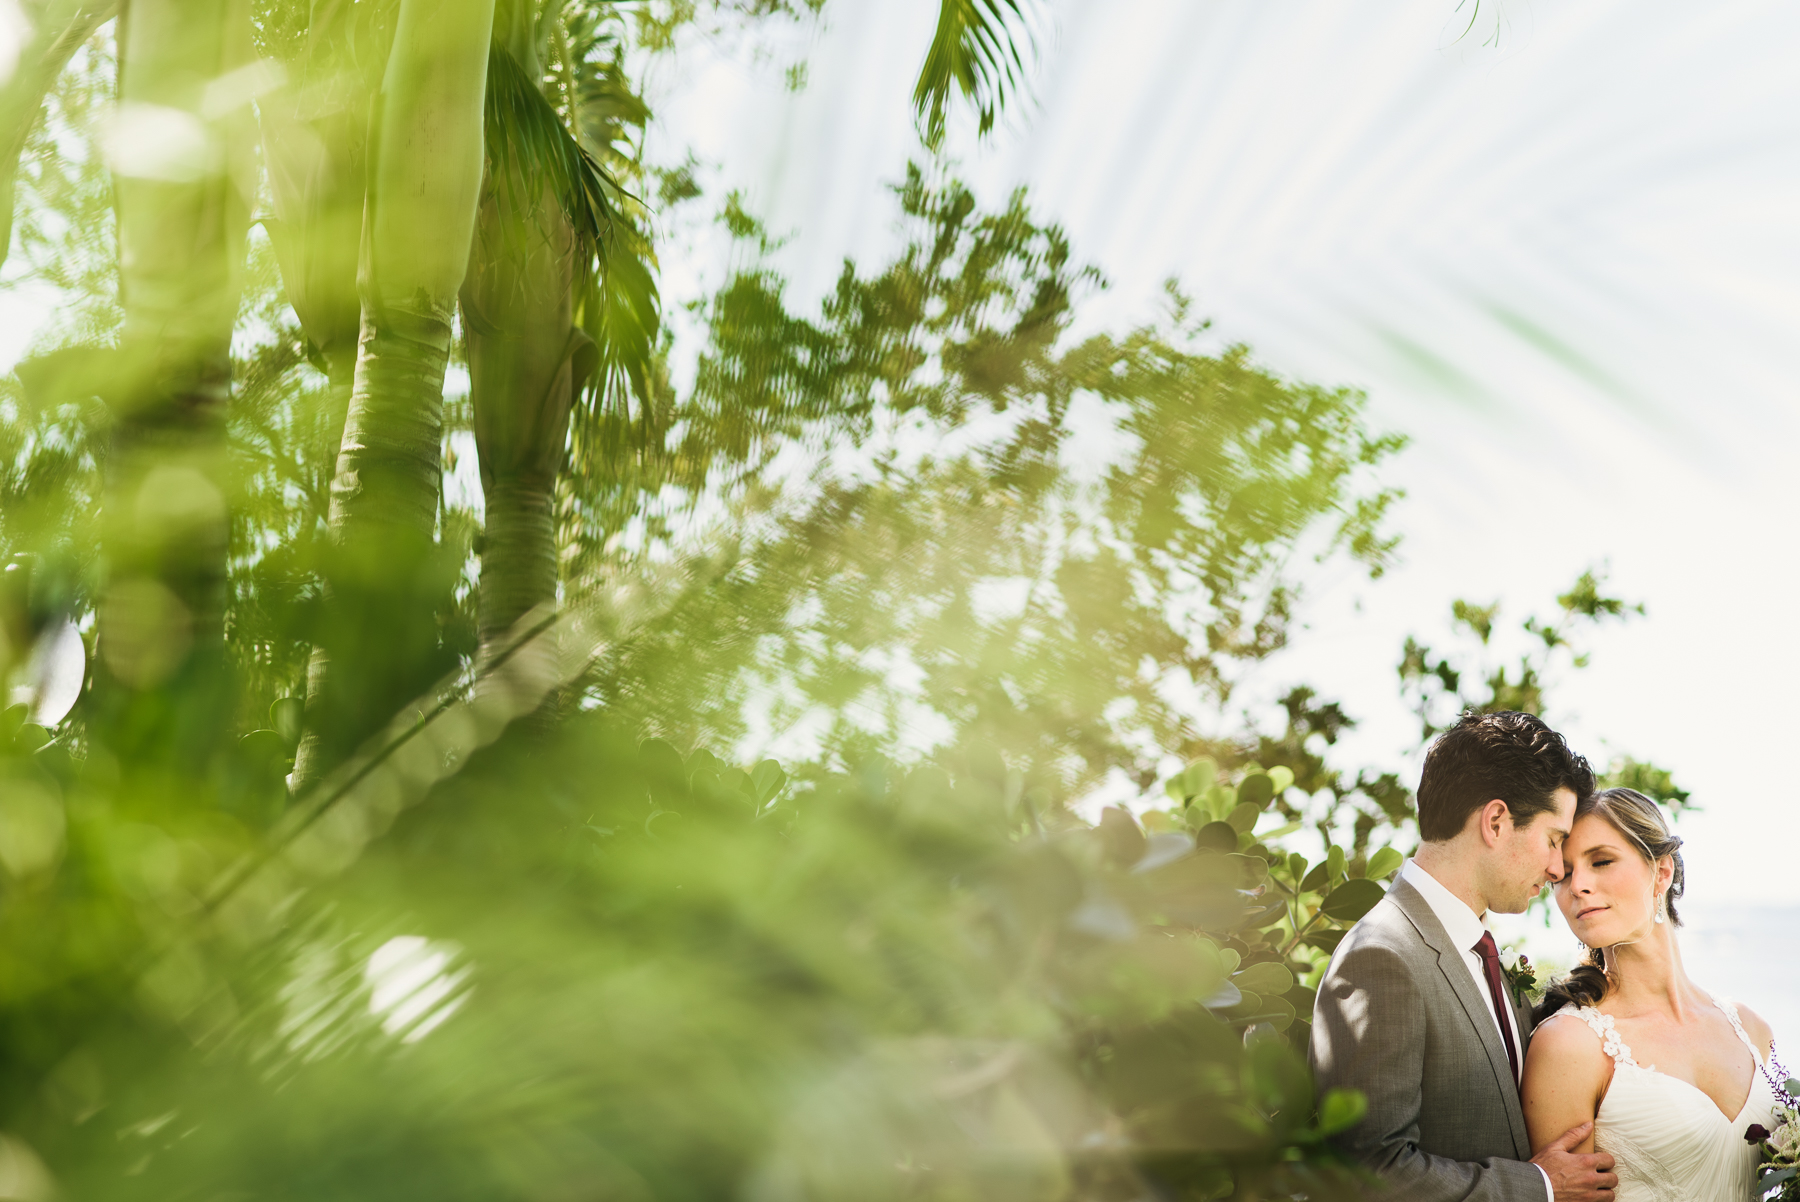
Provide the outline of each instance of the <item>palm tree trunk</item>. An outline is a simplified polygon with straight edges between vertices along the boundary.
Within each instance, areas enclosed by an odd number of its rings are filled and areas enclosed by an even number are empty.
[[[486,512],[479,599],[479,632],[484,656],[525,613],[556,600],[558,564],[554,491],[575,396],[594,366],[593,342],[573,325],[573,290],[578,250],[572,225],[559,199],[548,185],[528,193],[519,179],[492,182],[481,209],[471,270],[462,295],[471,371],[471,398]]]
[[[295,783],[306,784],[424,687],[439,667],[434,617],[454,577],[443,578],[433,545],[441,486],[442,390],[458,290],[466,274],[483,170],[484,99],[494,0],[400,0],[394,40],[377,105],[363,233],[360,324],[355,375],[332,488],[329,523],[334,549],[324,575],[332,598],[307,703],[314,736],[301,746]]]
[[[395,38],[378,105],[376,148],[371,166],[361,283],[362,313],[353,391],[333,491],[331,525],[348,543],[366,528],[395,527],[429,539],[435,530],[440,480],[443,378],[450,347],[457,294],[467,271],[484,166],[484,99],[494,0],[401,0]]]
[[[125,157],[115,168],[123,328],[119,375],[111,387],[115,422],[108,458],[103,540],[108,574],[98,612],[102,676],[96,725],[102,736],[175,757],[206,744],[229,703],[223,680],[223,624],[228,526],[222,428],[231,378],[230,343],[238,300],[255,167],[248,100],[223,112],[207,104],[208,85],[253,60],[245,0],[137,0],[120,33],[122,138],[131,138],[130,121],[157,122],[165,136],[177,126],[199,154]],[[182,690],[182,705],[171,706],[169,688]]]
[[[406,533],[430,542],[435,530],[441,481],[442,389],[452,338],[451,314],[428,305],[410,311],[395,305],[365,306],[348,412],[332,487],[330,523],[345,544],[376,533]]]
[[[479,630],[483,657],[489,657],[514,623],[539,606],[555,603],[558,580],[558,565],[553,478],[522,476],[494,478],[484,484],[486,520],[479,589]]]
[[[287,61],[287,83],[258,104],[272,213],[264,222],[279,264],[287,297],[328,378],[335,419],[320,450],[335,470],[354,383],[361,323],[358,283],[367,191],[370,113],[381,79],[372,62],[384,62],[392,45],[382,46],[368,8],[336,0],[311,0],[304,41]],[[313,703],[297,755],[296,784],[307,784],[320,762],[318,705],[329,678],[329,657],[313,631],[314,646],[302,691]],[[330,521],[329,496],[323,519]]]

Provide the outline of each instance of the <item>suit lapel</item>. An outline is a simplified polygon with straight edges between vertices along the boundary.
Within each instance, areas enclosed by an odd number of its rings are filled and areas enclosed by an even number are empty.
[[[1492,1070],[1495,1088],[1501,1093],[1519,1160],[1530,1159],[1529,1142],[1518,1089],[1512,1075],[1493,1010],[1484,992],[1478,988],[1459,949],[1455,948],[1423,897],[1406,880],[1397,880],[1387,895],[1413,925],[1425,943],[1437,954],[1438,967],[1446,985],[1459,1002],[1473,1034],[1485,1051]],[[1523,1056],[1527,1024],[1521,1020],[1519,1054]]]

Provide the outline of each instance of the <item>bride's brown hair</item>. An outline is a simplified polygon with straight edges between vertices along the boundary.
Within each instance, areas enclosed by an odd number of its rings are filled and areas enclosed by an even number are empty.
[[[1684,864],[1679,850],[1683,840],[1670,832],[1656,801],[1630,788],[1612,788],[1595,793],[1578,803],[1575,818],[1597,813],[1629,841],[1652,866],[1666,855],[1672,859],[1673,875],[1665,896],[1668,922],[1680,926],[1675,902],[1684,894]],[[1551,982],[1533,1017],[1539,1022],[1560,1010],[1565,1005],[1594,1006],[1607,994],[1608,982],[1604,969],[1603,949],[1593,947],[1570,973]]]

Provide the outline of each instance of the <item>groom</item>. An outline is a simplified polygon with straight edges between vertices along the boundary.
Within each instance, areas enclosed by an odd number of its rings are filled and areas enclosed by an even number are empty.
[[[1417,1202],[1610,1202],[1616,1181],[1610,1155],[1573,1153],[1592,1125],[1575,1127],[1532,1158],[1518,1085],[1531,1028],[1530,1014],[1506,986],[1485,912],[1521,913],[1546,883],[1562,877],[1561,844],[1571,828],[1577,801],[1595,789],[1591,768],[1554,731],[1529,713],[1467,713],[1431,746],[1417,794],[1422,844],[1385,897],[1340,943],[1318,991],[1309,1053],[1319,1089],[1358,1088],[1370,1103],[1364,1120],[1335,1140],[1342,1151],[1386,1179],[1387,1197]]]

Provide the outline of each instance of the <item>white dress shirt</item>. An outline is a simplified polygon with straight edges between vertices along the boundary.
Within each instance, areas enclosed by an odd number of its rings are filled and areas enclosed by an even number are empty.
[[[1462,958],[1480,995],[1489,1000],[1488,1016],[1496,1023],[1496,1033],[1500,1033],[1498,1014],[1503,1014],[1512,1036],[1521,1074],[1524,1066],[1525,1043],[1520,1034],[1510,999],[1502,999],[1496,1007],[1481,959],[1475,948],[1487,930],[1482,916],[1477,915],[1468,905],[1409,857],[1404,863],[1398,875],[1420,893],[1454,945],[1462,949]],[[1543,1176],[1549,1202],[1554,1202],[1554,1191],[1547,1173],[1538,1165]]]

